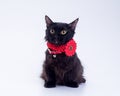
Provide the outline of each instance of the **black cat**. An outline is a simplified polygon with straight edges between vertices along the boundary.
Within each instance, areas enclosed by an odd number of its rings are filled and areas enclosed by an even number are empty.
[[[45,81],[44,87],[49,88],[56,87],[56,85],[62,85],[70,87],[74,87],[75,88],[79,87],[80,82],[81,83],[85,83],[86,80],[84,79],[83,74],[83,68],[79,59],[75,51],[76,44],[74,40],[73,39],[73,35],[74,37],[76,25],[79,19],[77,19],[71,23],[70,24],[64,23],[53,22],[48,16],[45,16],[46,25],[47,25],[45,40],[47,41],[48,48],[46,52],[46,58],[43,65],[43,72],[41,76]],[[68,49],[67,49],[68,51],[65,49],[67,45],[69,46]],[[68,44],[69,41],[69,45]],[[71,42],[73,43],[70,43]],[[73,45],[70,45],[71,44]]]

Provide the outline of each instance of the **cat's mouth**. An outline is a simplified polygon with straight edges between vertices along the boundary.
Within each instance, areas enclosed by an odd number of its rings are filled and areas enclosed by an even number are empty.
[[[55,41],[50,43],[57,45],[58,46],[62,45],[59,41]]]
[[[62,42],[58,41],[60,40],[56,40],[52,43],[58,46],[60,46],[66,43]]]
[[[63,42],[58,40],[54,40],[52,41],[51,42],[51,43],[57,46],[60,46],[66,43]],[[49,40],[49,42],[50,42],[50,41]]]

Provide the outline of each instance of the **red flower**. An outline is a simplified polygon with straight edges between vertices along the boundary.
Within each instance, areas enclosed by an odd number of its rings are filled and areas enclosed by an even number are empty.
[[[76,43],[73,39],[71,40],[66,44],[65,53],[67,56],[71,56],[75,54],[76,48]]]

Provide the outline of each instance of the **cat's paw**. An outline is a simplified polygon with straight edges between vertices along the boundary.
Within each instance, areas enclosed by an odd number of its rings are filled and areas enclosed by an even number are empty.
[[[70,87],[75,88],[79,87],[79,84],[76,82],[73,81],[65,83],[66,86]]]
[[[56,86],[55,82],[45,82],[44,87],[48,88],[52,88],[56,87]]]
[[[80,83],[85,83],[86,81],[86,79],[82,78],[81,80],[80,78]]]

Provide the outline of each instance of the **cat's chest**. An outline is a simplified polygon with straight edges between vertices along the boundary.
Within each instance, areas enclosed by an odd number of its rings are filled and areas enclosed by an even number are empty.
[[[46,55],[46,60],[49,64],[54,66],[57,67],[58,65],[58,68],[67,69],[68,69],[68,67],[72,66],[73,63],[71,62],[74,62],[74,56],[69,57],[64,54],[66,53],[58,54],[50,54],[47,50]]]
[[[47,54],[48,60],[49,58],[52,62],[57,63],[65,63],[69,60],[69,56],[68,58],[64,53],[60,54],[49,54],[51,53]]]
[[[58,77],[63,78],[64,74],[70,70],[72,69],[74,59],[73,61],[73,57],[69,57],[64,54],[65,53],[59,54],[51,54],[48,52],[47,51],[46,58],[47,56],[46,60],[49,64],[49,65],[53,67],[51,68],[53,68],[55,72]]]
[[[67,57],[63,54],[56,54],[58,55],[54,54],[50,54],[50,58],[54,64],[55,63],[56,63],[60,65],[64,63],[64,65],[66,65],[68,61],[68,57]]]

